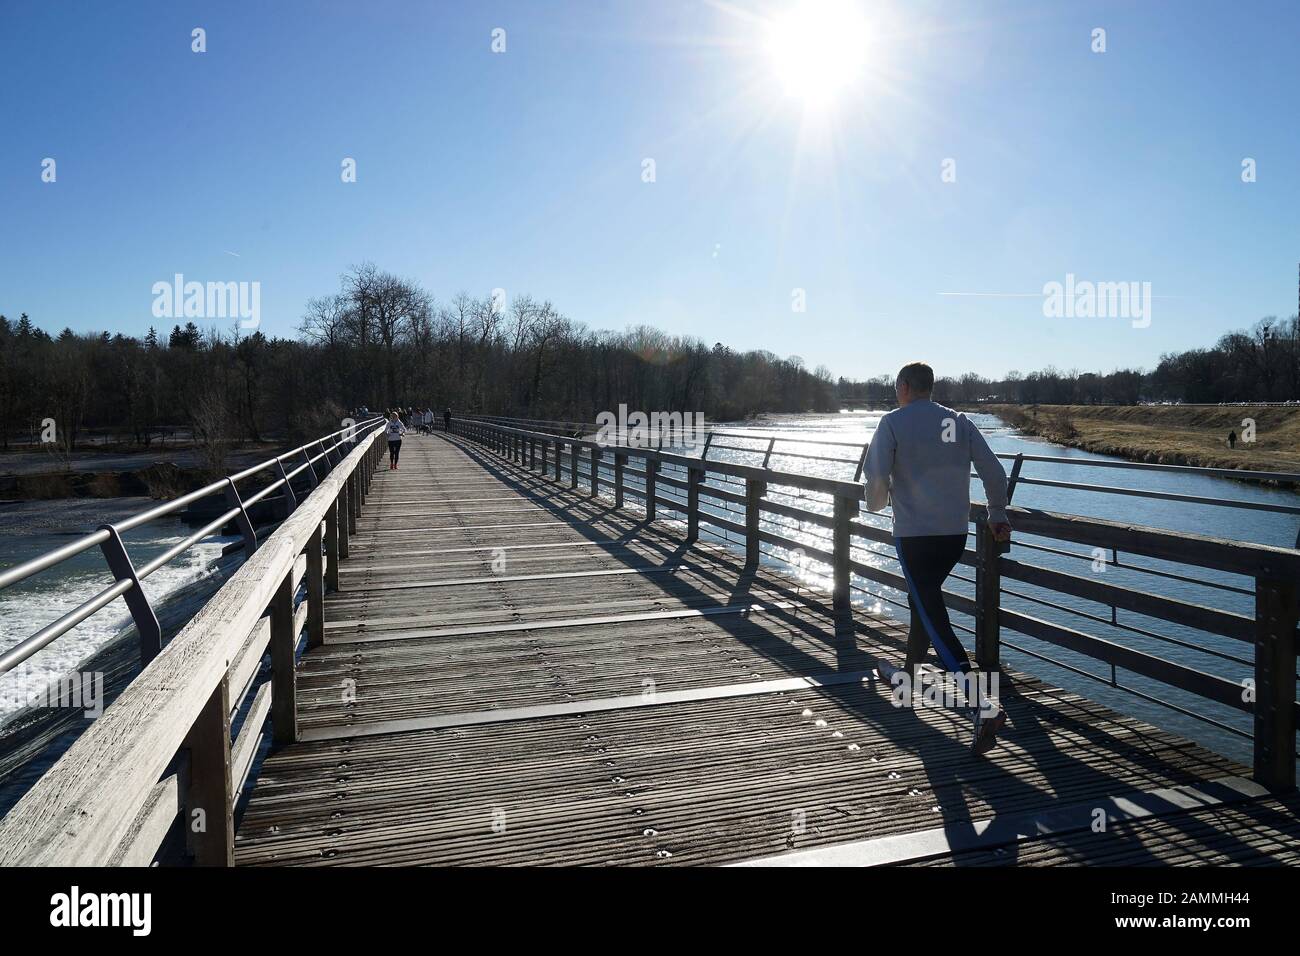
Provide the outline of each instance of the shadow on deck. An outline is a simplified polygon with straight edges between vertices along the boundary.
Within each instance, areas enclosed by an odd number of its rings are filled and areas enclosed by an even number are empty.
[[[236,861],[244,865],[861,863],[964,865],[1296,863],[1300,800],[1268,796],[1248,780],[1250,770],[1188,741],[1023,674],[1004,672],[1000,694],[1011,721],[997,749],[982,759],[969,754],[970,719],[940,707],[899,708],[873,669],[877,659],[901,660],[906,626],[866,611],[834,612],[824,594],[770,566],[746,571],[742,556],[716,543],[683,544],[678,527],[570,488],[439,434],[406,441],[402,469],[377,474],[341,574],[341,589],[326,600],[326,643],[305,653],[298,671],[300,740],[267,757],[237,832]]]

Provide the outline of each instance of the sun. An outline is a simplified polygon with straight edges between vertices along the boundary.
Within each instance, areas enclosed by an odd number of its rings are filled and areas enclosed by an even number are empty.
[[[865,19],[856,5],[848,0],[801,0],[791,9],[766,22],[766,47],[775,76],[789,96],[800,99],[807,108],[823,109],[833,105],[841,94],[861,76],[866,64],[869,33]]]

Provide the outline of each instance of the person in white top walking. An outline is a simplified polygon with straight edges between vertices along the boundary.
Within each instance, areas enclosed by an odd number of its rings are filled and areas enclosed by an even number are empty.
[[[945,604],[943,584],[965,553],[970,512],[970,470],[973,464],[987,494],[987,520],[996,541],[1009,542],[1012,529],[1007,519],[1008,478],[977,427],[963,414],[933,402],[934,371],[928,364],[917,362],[902,367],[896,379],[898,407],[883,416],[869,446],[864,466],[867,508],[874,513],[891,504],[895,545],[909,595],[911,622],[905,666],[909,680],[915,681],[932,644],[945,670],[966,679],[974,669],[951,624]],[[990,698],[974,707],[975,737],[971,748],[979,755],[991,750],[1007,716]],[[894,682],[891,664],[881,670]]]
[[[403,436],[407,430],[401,422],[398,411],[392,411],[385,428],[390,457],[390,471],[398,468],[398,459]]]

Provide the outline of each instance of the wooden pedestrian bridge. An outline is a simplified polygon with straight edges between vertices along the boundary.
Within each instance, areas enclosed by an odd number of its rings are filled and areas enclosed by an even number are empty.
[[[1001,675],[1000,697],[1011,721],[992,754],[971,756],[969,719],[944,706],[900,706],[876,662],[901,663],[907,628],[863,598],[867,586],[903,587],[901,575],[869,560],[890,536],[860,515],[861,484],[466,419],[446,433],[407,436],[398,470],[390,470],[375,422],[332,443],[266,487],[287,493],[283,521],[261,535],[246,526],[247,560],[180,632],[145,649],[143,671],[0,821],[0,865],[142,865],[155,861],[244,866],[837,864],[974,865],[1294,864],[1300,860],[1300,801],[1295,794],[1297,552],[1014,508],[1016,532],[1061,548],[1100,548],[1227,576],[1255,595],[1254,616],[1188,602],[1004,554],[979,530],[965,559],[974,594],[950,594],[952,610],[972,616],[974,658]],[[1022,635],[1253,719],[1253,765],[1242,765],[1189,740],[1002,665],[1000,653]],[[1237,641],[1251,681],[1211,672],[1005,606],[1008,582]],[[130,562],[117,561],[118,595],[142,591]],[[798,553],[816,573],[786,571],[773,552]],[[790,520],[825,531],[821,544],[792,536]]]

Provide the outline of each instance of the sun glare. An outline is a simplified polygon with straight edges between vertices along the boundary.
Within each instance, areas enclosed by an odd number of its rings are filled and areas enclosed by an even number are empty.
[[[821,109],[828,106],[861,75],[866,61],[868,30],[861,12],[851,0],[801,0],[794,8],[775,17],[766,24],[766,46],[776,76],[788,95],[798,98],[808,107]]]

